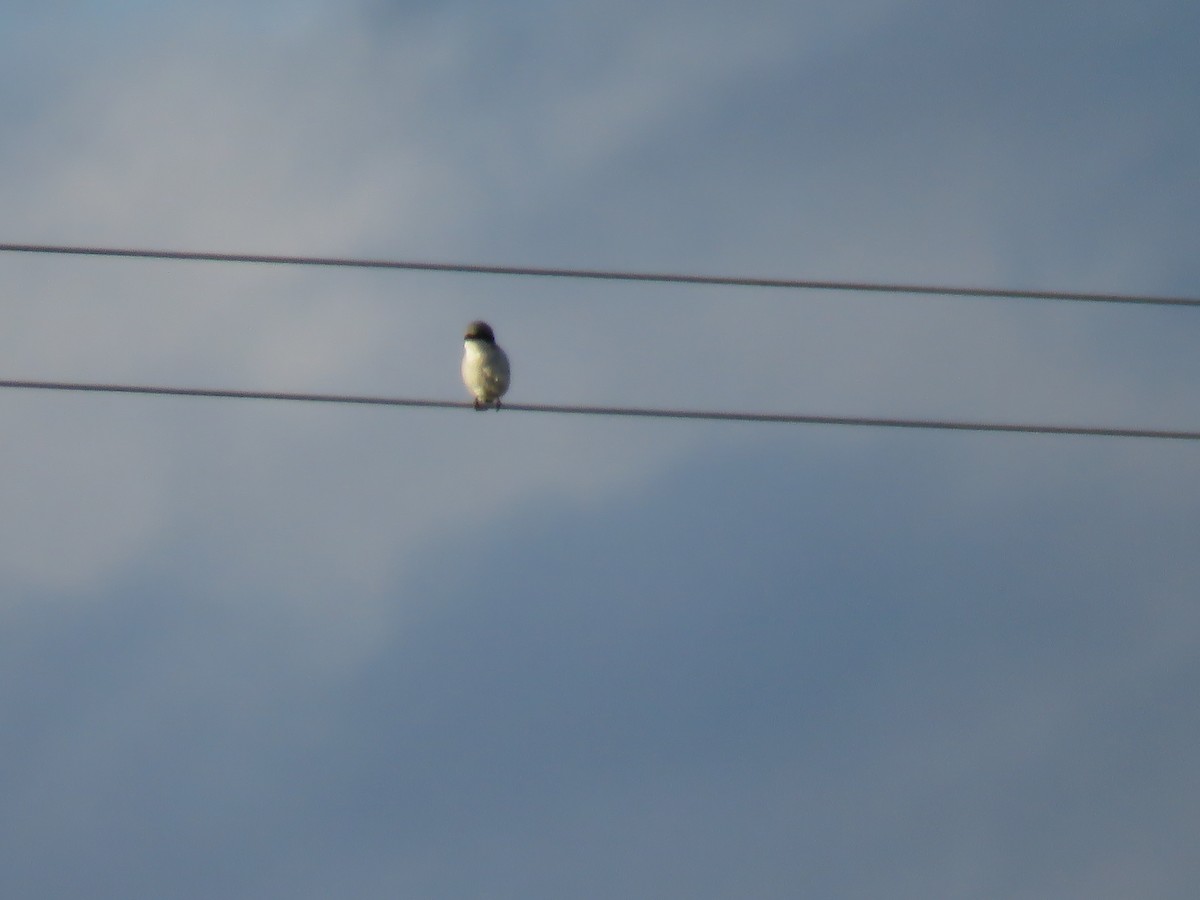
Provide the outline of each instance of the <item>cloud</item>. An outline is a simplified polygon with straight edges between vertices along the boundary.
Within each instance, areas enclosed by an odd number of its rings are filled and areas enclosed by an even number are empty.
[[[23,239],[584,264],[1004,283],[1020,261],[992,237],[1016,226],[1000,204],[1011,174],[1066,170],[1076,145],[1060,138],[1056,156],[1003,134],[1003,123],[1043,123],[1041,112],[1007,108],[996,125],[969,101],[1004,91],[982,66],[964,64],[971,90],[945,82],[958,19],[927,36],[925,20],[900,3],[843,11],[763,4],[736,16],[676,8],[581,18],[535,4],[505,25],[443,9],[357,18],[311,12],[288,29],[186,28],[173,16],[151,21],[155,42],[124,34],[86,80],[67,88],[8,147],[28,176],[11,186],[7,230]],[[1114,329],[1087,310],[645,288],[189,265],[10,259],[12,324],[2,336],[9,370],[17,376],[456,396],[457,339],[463,322],[487,314],[516,360],[515,396],[533,400],[1171,424],[1190,407],[1167,366],[1143,368],[1137,381],[1095,345]],[[383,585],[424,546],[462,521],[565,494],[586,501],[648,480],[707,441],[758,441],[757,432],[470,421],[310,410],[229,409],[125,400],[122,432],[96,437],[156,475],[129,490],[151,492],[129,540],[66,554],[67,584],[120,568],[150,550],[152,533],[185,533],[214,548],[251,545],[286,522],[287,539],[227,569],[288,594],[351,580],[382,604]],[[1104,151],[1127,166],[1153,145],[1149,135]],[[994,56],[1020,43],[977,29],[966,38]],[[1099,103],[1071,134],[1102,130],[1113,107]],[[30,510],[45,520],[28,534],[47,534],[69,501]],[[478,467],[476,440],[496,443],[493,475]],[[321,487],[342,459],[355,459],[354,477]],[[1114,162],[1065,188],[1092,191]],[[60,496],[58,486],[28,481],[30,496]],[[18,419],[12,433],[39,433]]]
[[[41,677],[40,706],[25,707],[20,740],[10,732],[7,847],[27,849],[4,866],[15,887],[84,878],[117,894],[136,870],[156,892],[319,895],[338,881],[367,896],[440,885],[447,895],[593,896],[604,888],[709,896],[839,889],[923,897],[934,891],[1012,892],[1093,884],[1095,867],[1119,858],[1118,885],[1153,869],[1166,894],[1190,872],[1190,851],[1171,836],[1191,832],[1196,810],[1162,801],[1163,784],[1187,782],[1195,717],[1180,716],[1197,620],[1185,589],[1197,574],[1186,547],[1195,507],[1171,506],[1171,478],[1155,478],[1136,493],[1096,472],[993,513],[989,504],[953,504],[954,451],[929,440],[846,452],[831,441],[807,441],[810,467],[796,467],[794,441],[782,437],[755,451],[716,455],[658,480],[650,490],[583,509],[563,502],[542,508],[505,536],[483,523],[437,543],[395,586],[395,604],[367,664],[315,677],[304,656],[321,648],[290,640],[274,617],[223,606],[172,576],[115,594],[77,625],[32,612],[4,639],[25,652],[4,655],[11,670]],[[1028,443],[1016,458],[1036,476],[1056,457]],[[1156,520],[1176,539],[1146,543],[1137,537]],[[1114,470],[1137,481],[1145,468],[1134,458]],[[1086,464],[1107,453],[1084,445],[1075,456]],[[217,862],[184,884],[199,857]]]
[[[1188,847],[1195,720],[1179,713],[1195,691],[1190,446],[748,427],[31,394],[3,396],[0,678],[6,811],[0,817],[7,894],[127,894],[134,873],[154,895],[413,894],[543,896],[817,894],[1125,894],[1134,882],[1167,897],[1195,881]],[[285,25],[229,7],[223,20],[161,10],[140,27],[93,14],[94,41],[54,26],[52,51],[4,56],[29,79],[5,78],[1,231],[6,239],[1183,292],[1193,279],[1191,32],[1181,4],[1140,6],[1150,26],[1107,3],[1085,16],[894,2],[868,5],[756,4],[730,11],[624,5],[581,15],[552,4],[311,7]],[[1198,363],[1179,311],[639,287],[504,278],[6,257],[0,353],[10,376],[455,397],[462,325],[484,315],[515,359],[513,399],[1187,426]]]

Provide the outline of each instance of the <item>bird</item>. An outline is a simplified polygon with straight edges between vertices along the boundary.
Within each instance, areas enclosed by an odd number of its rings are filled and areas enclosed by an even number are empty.
[[[496,343],[493,330],[489,324],[483,321],[473,321],[468,327],[464,336],[464,353],[461,368],[463,382],[473,397],[476,411],[492,407],[499,410],[500,399],[508,389],[510,382],[510,365],[506,352]]]

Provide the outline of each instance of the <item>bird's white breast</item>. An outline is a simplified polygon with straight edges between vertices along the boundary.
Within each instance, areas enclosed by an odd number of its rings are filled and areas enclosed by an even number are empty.
[[[461,371],[464,383],[470,392],[481,402],[490,403],[502,396],[508,388],[510,380],[510,370],[507,357],[503,350],[494,344],[468,340],[464,342],[464,354]]]

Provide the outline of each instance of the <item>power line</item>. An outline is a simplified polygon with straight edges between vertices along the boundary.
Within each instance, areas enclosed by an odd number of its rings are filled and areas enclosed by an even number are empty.
[[[1139,294],[1103,293],[845,281],[792,279],[610,270],[475,264],[334,257],[302,256],[32,244],[0,243],[0,252],[149,259],[352,268],[365,268],[498,275],[784,289],[875,293],[939,295],[957,297],[1074,301],[1155,306],[1200,307],[1200,297]]]
[[[624,407],[505,403],[502,411],[614,417],[627,417],[790,424],[858,426],[911,429],[1185,440],[1200,441],[1200,431],[1075,425],[1004,423],[913,418],[892,418]],[[0,380],[0,389],[20,389],[73,392],[198,397],[446,409],[474,409],[470,402],[354,395],[138,385],[16,380]]]

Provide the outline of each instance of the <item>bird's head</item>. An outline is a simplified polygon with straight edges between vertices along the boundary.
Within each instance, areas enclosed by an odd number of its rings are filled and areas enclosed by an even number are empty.
[[[483,321],[474,321],[468,326],[463,340],[470,341],[479,341],[485,343],[495,343],[494,333],[490,325]]]

